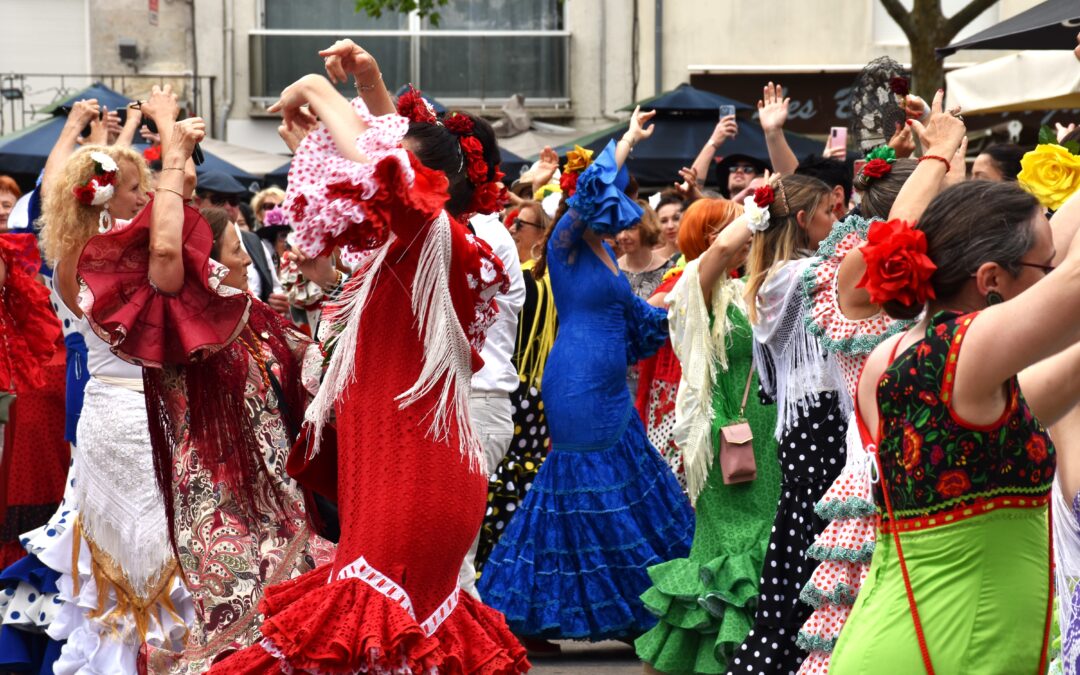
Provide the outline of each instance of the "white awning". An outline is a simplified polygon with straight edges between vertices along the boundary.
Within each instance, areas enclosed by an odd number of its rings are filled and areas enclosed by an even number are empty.
[[[288,155],[264,152],[206,137],[201,143],[205,150],[247,172],[260,178],[278,168],[290,159]]]
[[[951,72],[946,75],[949,105],[961,105],[963,113],[980,114],[1017,111],[1080,108],[1080,63],[1071,51],[1024,51]]]

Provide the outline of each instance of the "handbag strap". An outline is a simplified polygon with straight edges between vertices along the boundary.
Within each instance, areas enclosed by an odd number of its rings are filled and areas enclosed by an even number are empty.
[[[749,371],[740,407],[739,415],[739,419],[744,419],[745,415],[745,411],[752,382],[755,370],[755,366],[753,360],[751,360]]]

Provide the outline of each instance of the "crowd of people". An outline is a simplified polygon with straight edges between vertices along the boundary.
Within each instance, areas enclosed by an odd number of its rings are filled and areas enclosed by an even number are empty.
[[[287,188],[250,192],[231,177],[195,166],[206,123],[184,115],[167,85],[132,105],[122,126],[93,100],[76,102],[33,192],[0,176],[0,421],[3,425],[0,497],[0,670],[42,673],[376,673],[515,674],[560,651],[559,639],[631,643],[648,673],[1080,673],[1080,457],[1080,292],[1080,130],[1070,127],[1035,148],[991,144],[968,165],[966,122],[940,90],[930,103],[884,82],[882,96],[906,118],[869,148],[826,147],[820,156],[798,159],[783,136],[790,102],[780,84],[765,84],[757,109],[769,158],[723,154],[741,121],[727,115],[670,187],[646,197],[626,163],[662,122],[636,108],[622,137],[601,150],[545,151],[519,178],[504,177],[494,130],[482,117],[456,110],[438,116],[417,90],[391,97],[373,56],[348,39],[321,51],[326,70],[291,83],[271,108],[294,155]],[[145,154],[130,148],[139,133],[155,143]],[[722,172],[715,189],[704,181],[715,164]],[[336,86],[351,81],[357,96],[347,100]]]

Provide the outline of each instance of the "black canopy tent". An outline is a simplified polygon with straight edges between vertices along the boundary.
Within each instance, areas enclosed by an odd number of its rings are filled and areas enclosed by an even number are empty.
[[[963,40],[935,50],[939,58],[950,56],[962,49],[1016,50],[1049,50],[1074,49],[1077,44],[1077,34],[1080,30],[1080,0],[1046,0],[1046,1]]]

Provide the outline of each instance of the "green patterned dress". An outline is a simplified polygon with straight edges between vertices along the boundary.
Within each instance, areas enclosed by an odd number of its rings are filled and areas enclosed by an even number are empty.
[[[725,673],[729,660],[753,626],[759,591],[759,580],[780,493],[780,473],[775,436],[776,408],[758,401],[756,372],[745,412],[753,432],[757,479],[748,483],[724,485],[718,457],[720,428],[737,420],[743,393],[752,365],[752,331],[742,306],[735,300],[726,306],[727,326],[725,334],[727,369],[718,367],[712,389],[711,467],[696,499],[696,526],[690,557],[658,564],[647,570],[654,585],[641,596],[647,608],[659,617],[659,623],[635,642],[638,657],[663,673]],[[669,299],[672,304],[670,320],[676,325],[681,306],[678,286]],[[692,284],[689,291],[697,292],[698,276],[690,267],[679,284]],[[743,285],[728,280],[734,291],[729,297],[737,299]],[[676,343],[675,349],[684,363],[684,379],[687,360]]]

